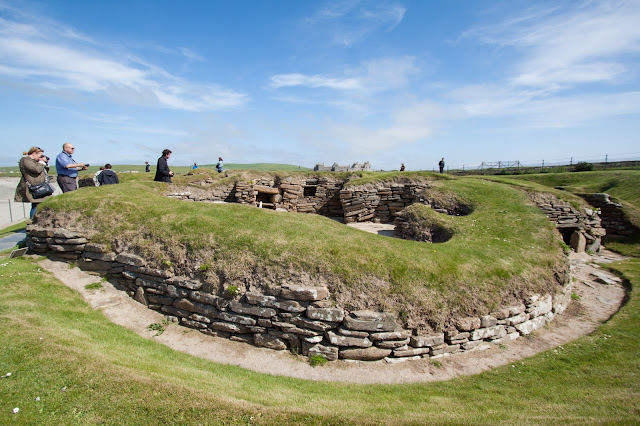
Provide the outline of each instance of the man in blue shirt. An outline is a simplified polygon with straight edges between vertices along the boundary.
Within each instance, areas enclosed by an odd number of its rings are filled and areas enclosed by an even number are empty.
[[[69,143],[65,143],[63,146],[63,150],[56,158],[57,182],[63,193],[73,191],[77,189],[77,181],[78,171],[85,170],[89,167],[84,163],[78,163],[71,157],[75,149],[73,145]]]

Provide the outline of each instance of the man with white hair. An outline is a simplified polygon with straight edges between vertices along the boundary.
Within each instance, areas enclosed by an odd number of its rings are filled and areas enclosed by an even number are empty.
[[[73,191],[77,189],[77,181],[78,171],[85,170],[87,169],[89,165],[84,163],[78,163],[71,157],[76,148],[70,143],[63,143],[63,150],[56,158],[57,182],[63,193]]]

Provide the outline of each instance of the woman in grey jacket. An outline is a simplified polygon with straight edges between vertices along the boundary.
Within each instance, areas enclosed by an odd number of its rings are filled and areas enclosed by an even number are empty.
[[[19,162],[19,166],[22,177],[16,189],[15,198],[15,202],[32,202],[32,207],[30,213],[30,218],[33,218],[39,203],[50,197],[50,196],[34,199],[28,189],[28,185],[36,185],[41,183],[48,179],[47,173],[46,158],[42,149],[37,147],[32,147],[27,153]]]

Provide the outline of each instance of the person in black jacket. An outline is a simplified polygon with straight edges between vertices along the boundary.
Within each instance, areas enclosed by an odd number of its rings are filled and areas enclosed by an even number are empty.
[[[104,185],[115,184],[120,183],[117,175],[112,169],[111,171],[112,166],[110,164],[106,164],[103,171],[98,175],[98,181],[100,185]]]
[[[171,178],[174,174],[169,169],[167,161],[172,153],[168,148],[162,151],[162,156],[158,159],[156,172],[155,176],[154,181],[157,181],[171,183]]]

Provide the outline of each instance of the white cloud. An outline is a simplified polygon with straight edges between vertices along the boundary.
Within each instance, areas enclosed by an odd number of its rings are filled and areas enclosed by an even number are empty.
[[[403,145],[411,144],[430,137],[434,134],[433,121],[441,115],[440,109],[429,102],[418,102],[393,111],[389,114],[389,126],[364,126],[352,124],[334,123],[329,126],[329,131],[333,139],[337,139],[344,142],[352,152],[365,153],[370,155],[393,148],[398,148]]]
[[[474,37],[484,43],[518,48],[525,57],[514,69],[511,84],[535,87],[550,87],[558,89],[579,84],[598,82],[615,83],[627,73],[635,68],[630,63],[622,61],[623,57],[637,55],[640,51],[640,1],[621,1],[586,2],[577,6],[572,2],[567,10],[555,5],[551,8],[524,11],[521,15],[501,23],[485,27],[475,28],[465,33],[463,37]]]
[[[290,87],[296,87],[301,86],[313,88],[328,88],[342,90],[352,90],[360,88],[361,84],[357,78],[335,78],[318,75],[310,75],[310,76],[297,73],[291,73],[289,74],[280,74],[271,77],[271,87],[275,88]]]
[[[370,60],[356,67],[345,69],[341,75],[337,76],[322,75],[320,74],[308,75],[297,73],[280,74],[272,76],[270,80],[270,87],[277,89],[288,87],[302,87],[316,89],[328,89],[348,91],[358,91],[370,94],[405,87],[409,82],[410,77],[418,73],[420,69],[416,64],[416,57],[408,56],[400,57],[386,57]]]
[[[361,42],[374,32],[382,30],[393,30],[403,19],[407,8],[395,3],[364,1],[336,1],[327,3],[322,7],[311,17],[305,19],[305,26],[311,26],[316,30],[329,32],[334,43],[339,45],[350,46]]]
[[[248,102],[248,96],[210,83],[189,82],[172,75],[160,67],[142,61],[133,57],[114,53],[110,56],[108,49],[61,25],[20,14],[15,14],[23,19],[33,19],[28,22],[20,22],[16,20],[0,19],[0,73],[29,84],[61,92],[72,91],[111,96],[115,101],[193,111],[235,108]],[[202,60],[194,51],[182,48],[182,54],[192,60]]]

